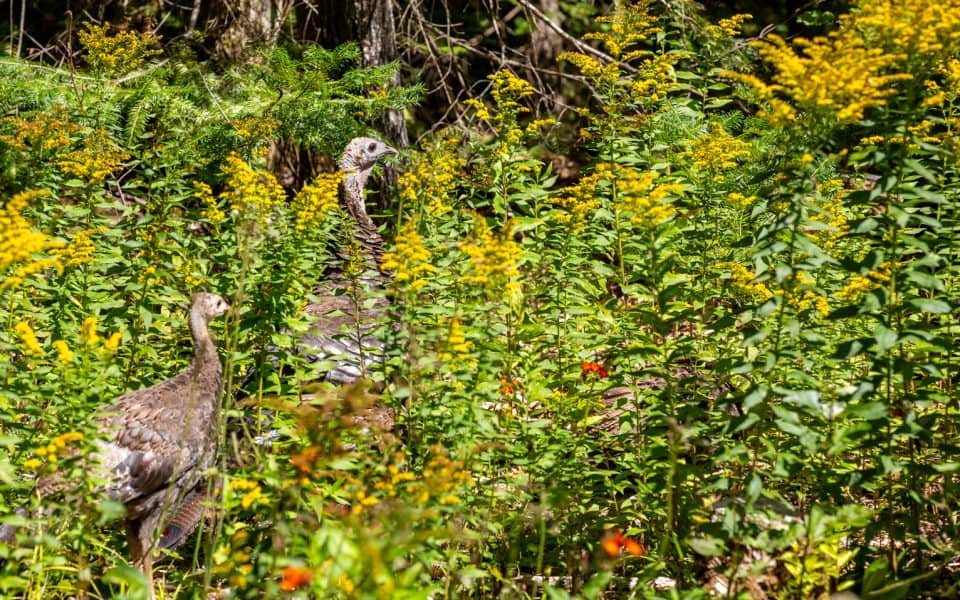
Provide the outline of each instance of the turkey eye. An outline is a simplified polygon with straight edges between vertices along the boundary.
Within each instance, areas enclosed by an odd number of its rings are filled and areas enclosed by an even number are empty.
[[[376,147],[376,143],[370,143],[368,147],[368,151],[371,152],[375,151]]]

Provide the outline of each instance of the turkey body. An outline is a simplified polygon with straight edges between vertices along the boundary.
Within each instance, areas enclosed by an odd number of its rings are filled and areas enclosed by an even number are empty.
[[[222,382],[222,367],[208,329],[211,320],[230,309],[224,298],[208,293],[198,293],[193,296],[189,316],[189,325],[194,344],[193,358],[188,368],[175,376],[149,387],[129,392],[116,399],[113,404],[94,413],[98,434],[95,459],[87,467],[102,484],[103,493],[126,506],[125,523],[131,560],[150,577],[153,551],[157,538],[157,529],[161,523],[177,520],[185,498],[195,496],[205,472],[214,462],[218,406]],[[76,488],[76,484],[57,474],[42,477],[37,486],[40,497],[47,497]]]
[[[339,203],[347,215],[344,234],[331,262],[324,270],[321,283],[314,288],[315,301],[310,303],[304,311],[312,318],[311,328],[299,339],[300,353],[312,361],[326,362],[324,379],[337,385],[349,384],[368,376],[372,367],[384,360],[384,343],[371,332],[386,320],[389,303],[383,295],[390,276],[381,270],[384,242],[365,207],[364,188],[374,166],[384,157],[397,154],[395,149],[376,139],[361,137],[351,141],[344,150],[340,163],[344,178],[340,186]]]

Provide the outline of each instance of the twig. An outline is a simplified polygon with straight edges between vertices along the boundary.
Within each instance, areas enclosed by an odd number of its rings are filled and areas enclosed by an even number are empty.
[[[582,52],[591,54],[607,62],[619,62],[611,56],[598,49],[591,46],[565,32],[560,26],[527,0],[514,0],[528,10],[536,17],[544,23],[561,37]],[[628,64],[620,62],[620,65],[626,70],[634,74],[639,71]]]

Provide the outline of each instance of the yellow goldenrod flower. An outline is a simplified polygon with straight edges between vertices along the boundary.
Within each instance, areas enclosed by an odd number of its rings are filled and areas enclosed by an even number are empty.
[[[865,294],[873,290],[881,287],[890,281],[894,264],[892,261],[887,261],[880,264],[877,268],[870,271],[864,275],[855,276],[847,285],[836,293],[836,297],[851,303],[856,302]]]
[[[474,217],[474,229],[470,239],[460,245],[461,249],[469,258],[468,270],[462,279],[466,282],[478,284],[491,292],[505,288],[508,296],[519,291],[519,270],[518,265],[521,254],[521,247],[511,239],[509,224],[504,228],[504,232],[498,237],[488,228],[483,218],[478,215]]]
[[[714,37],[733,37],[739,35],[742,29],[743,23],[753,19],[752,15],[748,14],[738,14],[731,17],[719,20],[715,25],[707,25],[706,31]]]
[[[8,117],[3,119],[14,124],[17,130],[11,140],[13,146],[23,149],[30,148],[39,149],[41,153],[52,152],[54,153],[73,144],[70,137],[82,129],[79,125],[69,122],[64,114],[66,112],[63,106],[57,105],[48,112],[39,112],[28,119]]]
[[[90,316],[85,319],[81,326],[80,339],[86,346],[91,346],[97,343],[101,339],[97,333],[97,318],[94,316]]]
[[[42,354],[42,349],[37,339],[34,331],[27,322],[22,321],[15,324],[15,331],[18,335],[24,348],[24,354],[28,356],[34,356]]]
[[[461,141],[458,137],[449,136],[434,139],[427,147],[426,152],[416,154],[410,168],[400,176],[398,183],[400,201],[413,206],[426,206],[429,213],[434,217],[451,209],[451,202],[466,161],[456,154]]]
[[[747,208],[753,204],[756,200],[756,196],[750,196],[748,197],[741,193],[737,192],[730,192],[727,197],[727,201],[732,205],[738,208],[743,209]]]
[[[729,280],[730,284],[736,289],[740,291],[759,298],[762,302],[774,297],[770,291],[763,283],[757,282],[754,274],[741,264],[734,262],[723,262],[717,264],[716,268],[730,273]]]
[[[292,201],[292,209],[296,217],[295,228],[299,231],[309,231],[323,222],[327,215],[338,208],[339,187],[345,175],[342,171],[318,175],[310,184],[303,187]]]
[[[226,215],[220,208],[215,198],[209,185],[203,182],[198,181],[194,181],[193,184],[196,191],[195,195],[201,202],[204,208],[201,212],[201,217],[205,219],[212,224],[216,225],[222,221]]]
[[[71,243],[62,248],[55,251],[54,254],[59,257],[63,265],[66,267],[78,266],[91,261],[96,247],[91,239],[92,235],[104,232],[105,228],[97,228],[95,229],[89,229],[78,232]]]
[[[694,165],[701,169],[710,170],[732,169],[736,167],[739,161],[750,156],[750,144],[731,136],[719,122],[712,122],[708,133],[698,138],[694,143],[691,150],[681,153],[680,156],[690,157]]]
[[[467,340],[462,327],[461,320],[457,317],[453,317],[449,322],[447,338],[444,345],[445,351],[440,354],[441,359],[449,362],[468,363],[473,361],[472,352],[474,348],[473,343]]]
[[[45,191],[37,190],[14,195],[0,210],[0,276],[10,268],[16,266],[12,273],[4,278],[0,288],[16,287],[30,275],[52,268],[62,273],[63,265],[56,255],[47,257],[40,255],[45,251],[57,249],[62,245],[39,232],[33,231],[31,223],[21,215],[28,203],[35,198],[49,194]]]
[[[527,81],[518,77],[513,73],[507,69],[502,69],[487,77],[493,82],[491,94],[499,109],[504,109],[512,106],[519,107],[517,100],[527,97],[534,94],[535,90],[531,84]],[[525,109],[518,109],[522,112]]]
[[[271,139],[276,129],[282,123],[277,119],[261,115],[257,115],[231,120],[230,123],[235,129],[237,134],[241,137],[248,140],[262,141]]]
[[[584,39],[597,39],[603,42],[607,48],[610,55],[616,59],[628,60],[632,56],[626,51],[632,47],[647,41],[656,34],[662,32],[663,28],[657,25],[657,16],[650,14],[649,8],[650,0],[643,0],[619,8],[610,15],[597,18],[596,22],[604,26],[604,31],[587,34]]]
[[[57,352],[57,358],[60,363],[65,364],[71,363],[74,359],[74,354],[64,340],[55,340],[51,344]]]
[[[829,312],[829,305],[825,297],[815,290],[816,283],[810,275],[804,271],[795,271],[785,283],[783,296],[786,304],[794,309],[799,313],[812,309],[821,316],[826,316]]]
[[[103,341],[103,345],[104,349],[108,354],[112,355],[116,353],[123,335],[119,332],[115,332]]]
[[[31,458],[24,461],[22,466],[29,470],[37,470],[43,465],[43,461],[35,458]]]
[[[138,32],[130,30],[119,31],[113,36],[108,35],[110,24],[98,25],[84,22],[84,29],[79,32],[78,37],[87,54],[86,59],[92,70],[114,77],[119,77],[139,67],[148,58],[161,52],[155,48],[159,42],[159,38],[150,32]]]
[[[913,79],[913,75],[931,67],[931,62],[951,56],[960,35],[960,10],[953,3],[933,3],[922,0],[897,0],[890,2],[857,0],[849,13],[840,17],[839,26],[827,36],[810,39],[797,38],[792,46],[777,36],[767,36],[767,42],[756,43],[761,56],[775,71],[769,85],[750,75],[728,74],[748,85],[768,107],[764,114],[771,121],[785,123],[796,117],[798,109],[811,114],[828,117],[842,123],[862,120],[867,110],[886,104],[887,98],[896,92],[896,83]]]
[[[232,154],[227,157],[222,170],[227,177],[226,189],[221,195],[235,212],[246,218],[253,217],[262,224],[268,223],[274,210],[285,201],[285,192],[271,173],[264,171],[257,171],[252,168],[236,154]]]
[[[417,222],[411,218],[401,228],[395,241],[396,247],[394,251],[386,253],[383,257],[382,268],[386,270],[393,270],[395,280],[401,287],[405,287],[411,291],[417,291],[427,284],[426,280],[421,277],[425,274],[435,272],[436,268],[429,262],[430,255],[417,231]]]
[[[601,199],[597,189],[605,179],[605,173],[597,171],[580,179],[576,184],[567,187],[562,190],[563,195],[549,199],[548,202],[562,208],[567,212],[561,213],[557,216],[557,221],[569,223],[575,227],[578,227],[585,223],[592,212],[601,206]]]
[[[241,504],[242,508],[248,508],[256,501],[262,498],[262,491],[259,485],[258,485],[245,494],[241,499]]]
[[[129,160],[130,155],[119,150],[106,131],[101,130],[83,139],[83,148],[59,155],[55,162],[64,173],[75,176],[92,184],[102,183],[105,179],[120,169],[125,161]]]

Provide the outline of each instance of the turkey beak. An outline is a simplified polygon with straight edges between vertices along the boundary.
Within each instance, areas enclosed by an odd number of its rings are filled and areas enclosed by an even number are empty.
[[[399,154],[399,152],[394,148],[389,146],[385,146],[384,156],[395,156]]]

